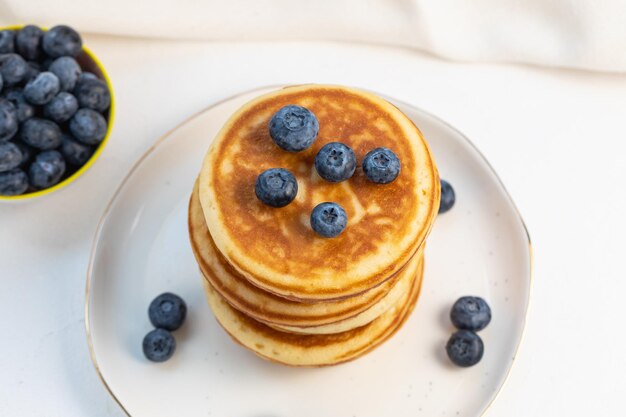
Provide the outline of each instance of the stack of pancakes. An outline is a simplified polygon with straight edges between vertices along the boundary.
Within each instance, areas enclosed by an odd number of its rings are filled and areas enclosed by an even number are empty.
[[[189,209],[189,230],[192,247],[203,276],[208,301],[218,321],[236,341],[264,358],[289,365],[308,366],[330,365],[354,359],[374,348],[398,330],[416,304],[422,280],[424,244],[438,210],[440,193],[438,173],[427,145],[418,129],[402,112],[384,100],[370,93],[338,86],[306,85],[279,90],[262,96],[246,104],[231,117],[216,137],[207,154],[191,198]],[[277,110],[288,104],[302,105],[312,111],[319,120],[319,133],[312,147],[299,153],[289,153],[278,148],[269,136],[268,122]],[[341,183],[329,183],[320,178],[314,168],[314,157],[324,144],[333,141],[343,142],[354,150],[357,158],[357,169],[353,177]],[[266,169],[280,167],[292,171],[298,182],[298,194],[293,202],[282,208],[269,207],[256,199],[254,187],[257,176]],[[399,177],[388,185],[375,184],[367,179],[359,165],[366,153],[377,147],[388,147],[399,156],[402,168]],[[345,231],[335,238],[322,238],[310,228],[310,213],[317,203],[335,201],[347,211],[348,223]]]

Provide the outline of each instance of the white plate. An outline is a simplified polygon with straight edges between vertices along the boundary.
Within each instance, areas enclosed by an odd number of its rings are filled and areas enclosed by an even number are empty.
[[[248,92],[216,104],[189,119],[156,143],[137,163],[111,201],[98,228],[88,272],[86,318],[88,339],[94,364],[108,390],[130,416],[302,417],[471,416],[483,414],[500,390],[513,363],[524,327],[531,284],[531,253],[529,237],[514,204],[489,164],[462,134],[435,117],[403,103],[391,100],[417,124],[431,145],[442,177],[453,183],[458,201],[451,211],[439,217],[427,245],[425,281],[416,309],[401,331],[376,350],[355,361],[334,367],[314,369],[291,368],[263,361],[236,344],[220,329],[205,301],[199,273],[188,242],[186,220],[188,199],[204,154],[218,129],[241,104],[275,87]],[[460,295],[479,295],[487,299],[493,311],[493,322],[480,334],[486,344],[483,361],[469,370],[453,367],[445,356],[444,345],[453,329],[448,319],[449,308]],[[176,292],[188,302],[189,312],[186,324],[175,335],[178,345],[174,358],[163,364],[150,363],[142,357],[141,340],[151,328],[146,309],[153,298],[164,291]]]

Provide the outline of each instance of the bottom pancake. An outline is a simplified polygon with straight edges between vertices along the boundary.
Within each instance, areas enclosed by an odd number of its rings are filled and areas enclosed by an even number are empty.
[[[378,346],[394,334],[404,323],[409,316],[417,301],[421,286],[421,279],[415,278],[409,291],[405,292],[397,303],[369,324],[358,328],[340,333],[323,335],[305,335],[282,332],[256,321],[233,308],[229,304],[211,285],[206,279],[202,279],[208,301],[218,322],[235,341],[265,359],[275,362],[293,366],[329,366],[356,359]]]

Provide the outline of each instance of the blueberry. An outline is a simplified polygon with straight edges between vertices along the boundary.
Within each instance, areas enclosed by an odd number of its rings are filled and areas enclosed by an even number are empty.
[[[311,226],[316,233],[323,237],[328,238],[336,237],[345,229],[347,222],[347,215],[344,209],[338,204],[331,202],[325,202],[316,206],[313,210],[310,217]]]
[[[45,71],[47,71],[51,65],[55,60],[54,58],[48,57],[40,61],[40,70]]]
[[[13,169],[13,170],[0,173],[0,195],[7,196],[11,196],[23,194],[27,190],[29,186],[28,177],[25,172],[20,169]]]
[[[73,92],[79,102],[81,108],[89,108],[101,112],[103,112],[110,107],[111,97],[108,88],[105,82],[99,79],[83,78],[76,85]]]
[[[277,208],[286,206],[294,200],[297,194],[298,188],[297,182],[293,174],[287,170],[282,168],[273,168],[265,171],[258,176],[255,185],[255,191],[257,198],[265,204]]]
[[[70,119],[78,110],[78,101],[72,94],[62,91],[43,107],[43,112],[44,116],[49,119],[58,123],[62,123]]]
[[[315,161],[315,167],[320,177],[330,182],[340,182],[349,179],[354,174],[356,167],[356,158],[352,149],[344,144],[337,142],[331,142],[322,147],[316,156]]]
[[[58,183],[65,172],[66,168],[66,164],[61,154],[57,151],[52,150],[43,152],[37,155],[29,170],[30,182],[33,186],[43,189],[48,188]]]
[[[26,77],[28,70],[28,64],[20,55],[13,53],[9,53],[0,55],[0,74],[1,74],[5,85],[14,85],[19,83]]]
[[[64,25],[59,25],[52,28],[43,34],[42,44],[43,50],[51,57],[55,58],[63,56],[70,56],[75,57],[82,51],[82,40],[79,34],[73,29]]]
[[[41,71],[45,68],[44,67],[41,62],[40,62],[36,60],[27,61],[28,64],[35,69]],[[47,70],[47,67],[46,68]]]
[[[491,310],[485,300],[479,297],[471,296],[465,296],[458,299],[454,304],[450,313],[450,317],[453,324],[459,329],[479,331],[485,328],[491,322]]]
[[[40,58],[41,54],[41,43],[43,32],[39,27],[32,25],[27,25],[17,32],[15,40],[16,51],[23,57],[28,60],[36,60]]]
[[[89,146],[76,141],[70,136],[65,134],[64,134],[62,138],[62,143],[60,149],[60,151],[68,163],[75,166],[82,166],[89,160],[93,153],[93,148]]]
[[[69,129],[76,139],[81,142],[88,145],[95,145],[101,142],[106,135],[107,129],[107,122],[101,114],[91,109],[79,109],[76,113],[70,120]]]
[[[18,146],[22,154],[22,159],[20,163],[20,167],[22,167],[29,163],[34,156],[37,152],[35,149],[21,141],[22,140],[18,140],[13,142],[14,143]]]
[[[484,351],[484,345],[482,339],[474,332],[466,330],[459,330],[451,336],[446,345],[446,351],[451,361],[457,365],[463,367],[469,367],[475,365],[482,359]]]
[[[22,81],[25,83],[27,83],[37,77],[41,72],[41,68],[37,63],[30,61],[28,62],[27,63],[27,71]]]
[[[0,172],[8,171],[18,167],[21,164],[23,156],[21,151],[19,147],[15,144],[11,142],[4,142],[0,144]]]
[[[75,87],[80,75],[82,71],[80,66],[74,58],[65,56],[66,57],[61,57],[52,62],[48,70],[53,73],[59,78],[61,89],[61,91],[72,91]]]
[[[395,180],[399,174],[401,169],[400,161],[394,152],[387,148],[379,147],[366,154],[363,161],[363,170],[368,179],[379,184],[386,184]]]
[[[448,211],[454,206],[455,202],[455,193],[453,188],[450,183],[442,179],[441,180],[441,195],[439,211],[440,214]]]
[[[151,323],[157,328],[173,331],[181,327],[185,319],[187,311],[187,307],[183,299],[176,295],[171,293],[163,293],[155,298],[150,304],[148,312]]]
[[[17,133],[18,129],[18,114],[16,109],[14,105],[9,101],[3,98],[0,98],[0,142],[8,141]]]
[[[150,332],[144,337],[142,345],[144,355],[149,360],[153,362],[164,362],[171,358],[175,351],[176,347],[176,342],[174,338],[167,330],[161,329],[155,329]]]
[[[319,124],[315,115],[310,111],[303,107],[295,105],[287,105],[274,114],[270,122],[269,127],[270,136],[279,147],[287,151],[296,152],[309,148],[316,139],[319,129]]]
[[[0,54],[4,54],[13,53],[15,49],[15,32],[12,30],[0,30]]]
[[[54,98],[60,90],[60,82],[57,76],[51,72],[42,72],[33,79],[28,82],[24,88],[23,93],[26,100],[30,103],[36,105],[44,105]]]
[[[43,150],[48,150],[57,148],[61,143],[61,139],[62,135],[61,130],[57,124],[51,121],[34,117],[27,120],[22,124],[20,132],[21,139],[27,144],[35,148]]]
[[[98,79],[98,78],[95,74],[90,72],[84,71],[79,75],[78,82],[80,82],[89,79]]]
[[[22,90],[14,89],[4,94],[4,98],[13,104],[17,112],[17,121],[21,123],[30,118],[34,117],[35,113],[35,107],[28,103],[24,97]]]

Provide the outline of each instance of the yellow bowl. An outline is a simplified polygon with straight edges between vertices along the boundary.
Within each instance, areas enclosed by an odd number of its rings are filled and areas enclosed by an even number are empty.
[[[82,51],[76,58],[81,67],[85,71],[92,72],[105,81],[109,90],[111,98],[110,106],[106,115],[107,125],[107,131],[105,136],[96,149],[89,160],[81,167],[70,176],[52,187],[32,192],[14,196],[4,196],[0,195],[0,200],[24,200],[39,197],[53,192],[65,187],[73,182],[89,169],[100,156],[109,139],[113,125],[115,109],[115,103],[113,90],[111,82],[102,64],[93,52],[83,45]],[[18,30],[24,26],[19,25],[0,28],[0,30]],[[40,28],[46,32],[46,28]]]

